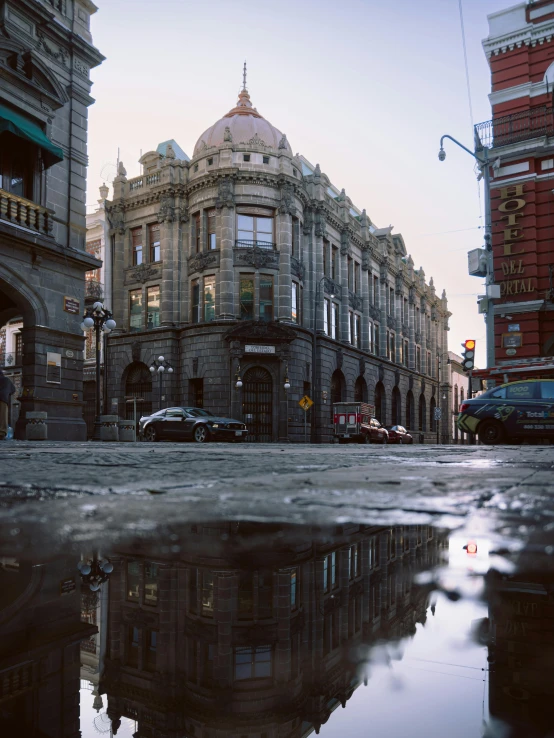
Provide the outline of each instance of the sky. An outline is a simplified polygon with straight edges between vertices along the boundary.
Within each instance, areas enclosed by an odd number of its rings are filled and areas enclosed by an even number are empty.
[[[114,179],[118,148],[129,177],[140,175],[139,157],[165,140],[174,138],[189,156],[202,132],[234,107],[241,84],[243,61],[248,65],[248,87],[254,107],[286,135],[294,151],[316,164],[380,228],[393,224],[395,233],[401,233],[417,268],[423,267],[427,280],[432,276],[439,294],[446,288],[451,313],[448,349],[459,352],[465,338],[477,340],[477,365],[486,366],[484,319],[477,311],[477,295],[483,292],[483,280],[467,275],[467,251],[483,244],[484,204],[474,169],[474,159],[447,140],[445,162],[438,162],[439,137],[447,133],[472,149],[474,124],[490,119],[490,70],[480,42],[488,35],[487,15],[516,3],[505,0],[341,0],[282,0],[278,3],[218,0],[202,3],[181,0],[96,0],[99,9],[90,22],[94,43],[107,59],[91,73],[95,103],[89,109],[88,208],[96,205],[100,183]],[[464,20],[471,104],[470,112],[460,17],[460,1]]]

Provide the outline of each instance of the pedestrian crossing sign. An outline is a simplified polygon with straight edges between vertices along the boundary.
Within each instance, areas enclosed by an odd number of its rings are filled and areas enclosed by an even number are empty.
[[[314,404],[312,399],[307,395],[304,395],[299,402],[299,404],[302,408],[304,411],[308,411],[313,404]]]

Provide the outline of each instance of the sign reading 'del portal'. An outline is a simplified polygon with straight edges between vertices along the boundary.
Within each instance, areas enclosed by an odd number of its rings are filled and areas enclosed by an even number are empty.
[[[245,353],[271,354],[275,354],[275,346],[253,345],[245,345]]]
[[[506,279],[500,282],[501,292],[501,298],[524,293],[533,293],[536,289],[535,279],[527,276],[523,255],[525,250],[521,241],[525,242],[526,238],[524,231],[517,219],[524,217],[525,213],[526,200],[524,199],[523,184],[519,184],[505,187],[500,189],[500,203],[498,207],[500,221],[504,220],[503,237],[503,256],[506,260],[501,262],[502,273]]]
[[[64,296],[64,311],[73,314],[80,314],[80,303],[78,299],[66,296]]]

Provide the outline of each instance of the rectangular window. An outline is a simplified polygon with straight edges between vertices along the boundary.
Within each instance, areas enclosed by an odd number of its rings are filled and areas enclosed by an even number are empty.
[[[130,601],[139,601],[140,570],[140,564],[136,561],[127,561],[127,594],[126,599]]]
[[[263,248],[273,248],[273,217],[254,216],[239,214],[237,217],[237,240],[247,246],[251,246],[255,243]]]
[[[404,357],[403,355],[404,361],[404,365],[408,367],[408,360],[409,352],[408,345],[409,347],[408,340],[405,340],[404,343]]]
[[[150,262],[156,262],[161,260],[160,224],[157,223],[148,225],[148,234],[150,253]]]
[[[257,613],[258,619],[264,619],[271,618],[273,614],[273,580],[271,572],[258,572],[258,609]]]
[[[395,354],[395,337],[392,331],[389,335],[389,357],[392,362],[395,362],[396,359]]]
[[[158,604],[158,565],[147,561],[144,566],[144,603],[148,605],[155,606]]]
[[[337,246],[332,246],[331,277],[336,282],[338,275],[339,251]]]
[[[259,646],[239,647],[235,648],[235,666],[234,673],[236,681],[251,679],[270,678],[272,675],[272,648],[270,644],[263,646]]]
[[[374,275],[373,278],[373,305],[379,307],[380,302],[379,295],[379,281],[378,277]]]
[[[127,664],[134,668],[138,668],[138,662],[140,638],[140,632],[138,628],[130,626],[128,627],[127,656]]]
[[[353,343],[353,315],[352,311],[349,311],[348,328],[348,341],[349,343]]]
[[[129,292],[129,313],[130,317],[129,324],[129,329],[131,332],[143,330],[143,300],[142,289],[134,290]]]
[[[238,615],[239,619],[251,619],[253,616],[254,595],[253,578],[253,573],[246,571],[241,571],[239,574],[238,593]]]
[[[324,298],[324,309],[323,314],[324,328],[324,332],[326,335],[330,335],[329,328],[329,319],[330,301],[326,298]]]
[[[211,686],[213,682],[213,672],[215,649],[215,644],[210,643],[204,644],[203,651],[203,665],[202,682],[204,686]]]
[[[150,329],[159,327],[160,323],[160,286],[147,287],[147,328]]]
[[[146,652],[145,656],[146,668],[148,671],[155,672],[157,664],[157,643],[158,635],[157,631],[147,630],[146,633]]]
[[[298,304],[298,285],[296,282],[292,282],[291,289],[291,318],[294,323],[299,323]]]
[[[298,577],[298,569],[293,569],[290,573],[290,595],[291,609],[294,610],[297,608],[297,599],[298,591],[297,593]]]
[[[369,322],[369,349],[370,353],[374,353],[374,324],[371,322]]]
[[[200,280],[196,279],[191,281],[191,323],[200,323],[200,286],[199,281]]]
[[[421,350],[420,346],[416,346],[416,370],[421,373]]]
[[[361,554],[360,547],[360,543],[354,545],[349,548],[349,578],[353,579],[359,576],[360,570],[360,558]]]
[[[269,164],[270,162],[270,157],[268,156],[263,156],[263,164]]]
[[[361,292],[361,267],[359,263],[355,262],[354,265],[354,290],[357,294]]]
[[[132,251],[132,265],[139,265],[143,263],[143,254],[142,231],[142,227],[138,227],[131,230]]]
[[[331,338],[338,339],[338,304],[333,302],[331,305]]]
[[[326,555],[323,561],[324,592],[328,592],[332,589],[337,588],[337,580],[336,557],[336,552]]]
[[[354,318],[354,345],[360,349],[361,343],[361,317],[357,315]]]
[[[211,210],[207,212],[207,246],[208,250],[214,250],[217,248],[216,235],[216,214],[215,210]]]
[[[204,277],[204,321],[209,322],[215,320],[215,275]]]
[[[374,334],[375,355],[379,356],[380,354],[380,327],[378,324],[374,324],[375,331]]]
[[[329,249],[330,245],[328,241],[324,240],[323,243],[323,273],[325,276],[329,276],[330,269],[331,265],[329,259],[330,261],[330,256]]]
[[[240,320],[254,320],[254,280],[250,277],[241,277],[240,282],[239,294],[240,310]]]
[[[201,250],[201,228],[200,213],[196,213],[192,219],[192,241],[193,249],[194,253],[199,253]]]
[[[189,609],[191,613],[197,613],[198,605],[197,599],[198,597],[198,568],[193,568],[189,570]]]
[[[260,275],[260,321],[269,322],[273,320],[273,277],[266,275]]]
[[[300,257],[300,222],[298,218],[294,217],[292,219],[292,255],[296,257]]]
[[[213,617],[214,606],[213,587],[213,576],[212,572],[202,572],[202,616]]]
[[[353,260],[351,257],[347,257],[347,280],[348,288],[353,291]]]
[[[390,314],[394,316],[395,310],[395,299],[394,290],[393,288],[389,288],[390,292]]]

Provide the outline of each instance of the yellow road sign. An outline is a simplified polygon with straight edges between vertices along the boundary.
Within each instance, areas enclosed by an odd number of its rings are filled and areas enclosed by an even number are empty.
[[[312,405],[314,404],[310,397],[306,395],[299,401],[300,408],[301,406],[304,411],[305,411],[309,410]]]

